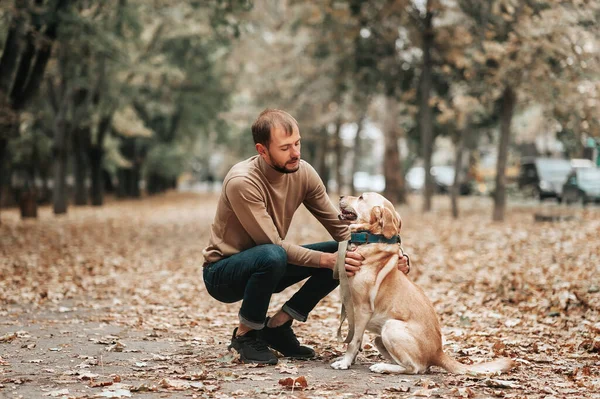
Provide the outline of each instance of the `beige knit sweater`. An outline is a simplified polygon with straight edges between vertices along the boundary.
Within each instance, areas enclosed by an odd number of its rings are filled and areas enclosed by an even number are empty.
[[[261,244],[275,244],[283,247],[288,255],[288,262],[302,266],[319,267],[320,252],[304,248],[285,240],[293,215],[302,203],[316,217],[336,241],[348,240],[350,236],[348,226],[338,220],[338,211],[332,203],[319,176],[310,164],[301,160],[298,172],[288,174],[280,173],[268,165],[260,156],[256,155],[233,166],[225,178],[214,221],[211,227],[209,245],[203,251],[206,262],[214,262]]]

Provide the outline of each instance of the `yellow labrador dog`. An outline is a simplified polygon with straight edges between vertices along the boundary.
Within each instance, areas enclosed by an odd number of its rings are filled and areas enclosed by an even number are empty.
[[[350,245],[364,257],[360,270],[349,279],[354,309],[355,326],[353,339],[348,345],[346,353],[330,365],[335,369],[348,369],[354,362],[361,345],[365,329],[378,335],[374,342],[380,353],[392,363],[378,363],[371,366],[369,370],[379,373],[393,373],[416,374],[426,372],[430,366],[438,366],[452,373],[491,373],[508,371],[512,366],[512,361],[504,357],[491,362],[473,365],[462,364],[445,354],[442,349],[441,329],[433,306],[422,290],[397,268],[399,253],[399,238],[395,240],[401,229],[401,219],[391,203],[378,193],[365,193],[358,197],[341,197],[339,203],[341,212],[340,219],[348,221],[354,238],[360,232],[365,232],[360,240],[369,242],[356,245],[351,241]]]

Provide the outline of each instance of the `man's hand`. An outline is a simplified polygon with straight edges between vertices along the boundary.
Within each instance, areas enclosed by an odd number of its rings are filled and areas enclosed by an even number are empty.
[[[360,269],[364,257],[358,253],[353,251],[347,251],[345,258],[345,269],[348,277],[354,276]]]
[[[355,273],[359,271],[362,264],[363,256],[355,252],[347,251],[345,259],[345,269],[348,277],[354,276]],[[333,269],[337,260],[338,253],[337,252],[333,253],[322,253],[320,259],[320,267],[323,268]]]
[[[410,272],[410,263],[408,255],[402,253],[402,250],[399,251],[398,270],[400,271],[406,275]]]

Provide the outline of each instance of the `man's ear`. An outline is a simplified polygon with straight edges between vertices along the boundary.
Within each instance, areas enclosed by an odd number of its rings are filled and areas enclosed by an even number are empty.
[[[383,209],[381,220],[382,233],[386,238],[390,239],[395,235],[399,234],[401,223],[399,215],[394,209],[394,211],[390,210],[385,206]]]
[[[260,155],[264,157],[265,156],[267,151],[265,146],[263,144],[259,143],[255,144],[255,146],[256,149],[259,154]]]

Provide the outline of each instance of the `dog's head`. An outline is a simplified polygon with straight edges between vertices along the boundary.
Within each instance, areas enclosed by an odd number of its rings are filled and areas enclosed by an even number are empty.
[[[362,193],[361,197],[345,196],[340,197],[339,203],[340,211],[339,219],[350,222],[350,226],[351,231],[367,230],[373,234],[380,234],[389,239],[400,232],[402,222],[400,216],[396,211],[391,202],[379,194],[371,192]]]

